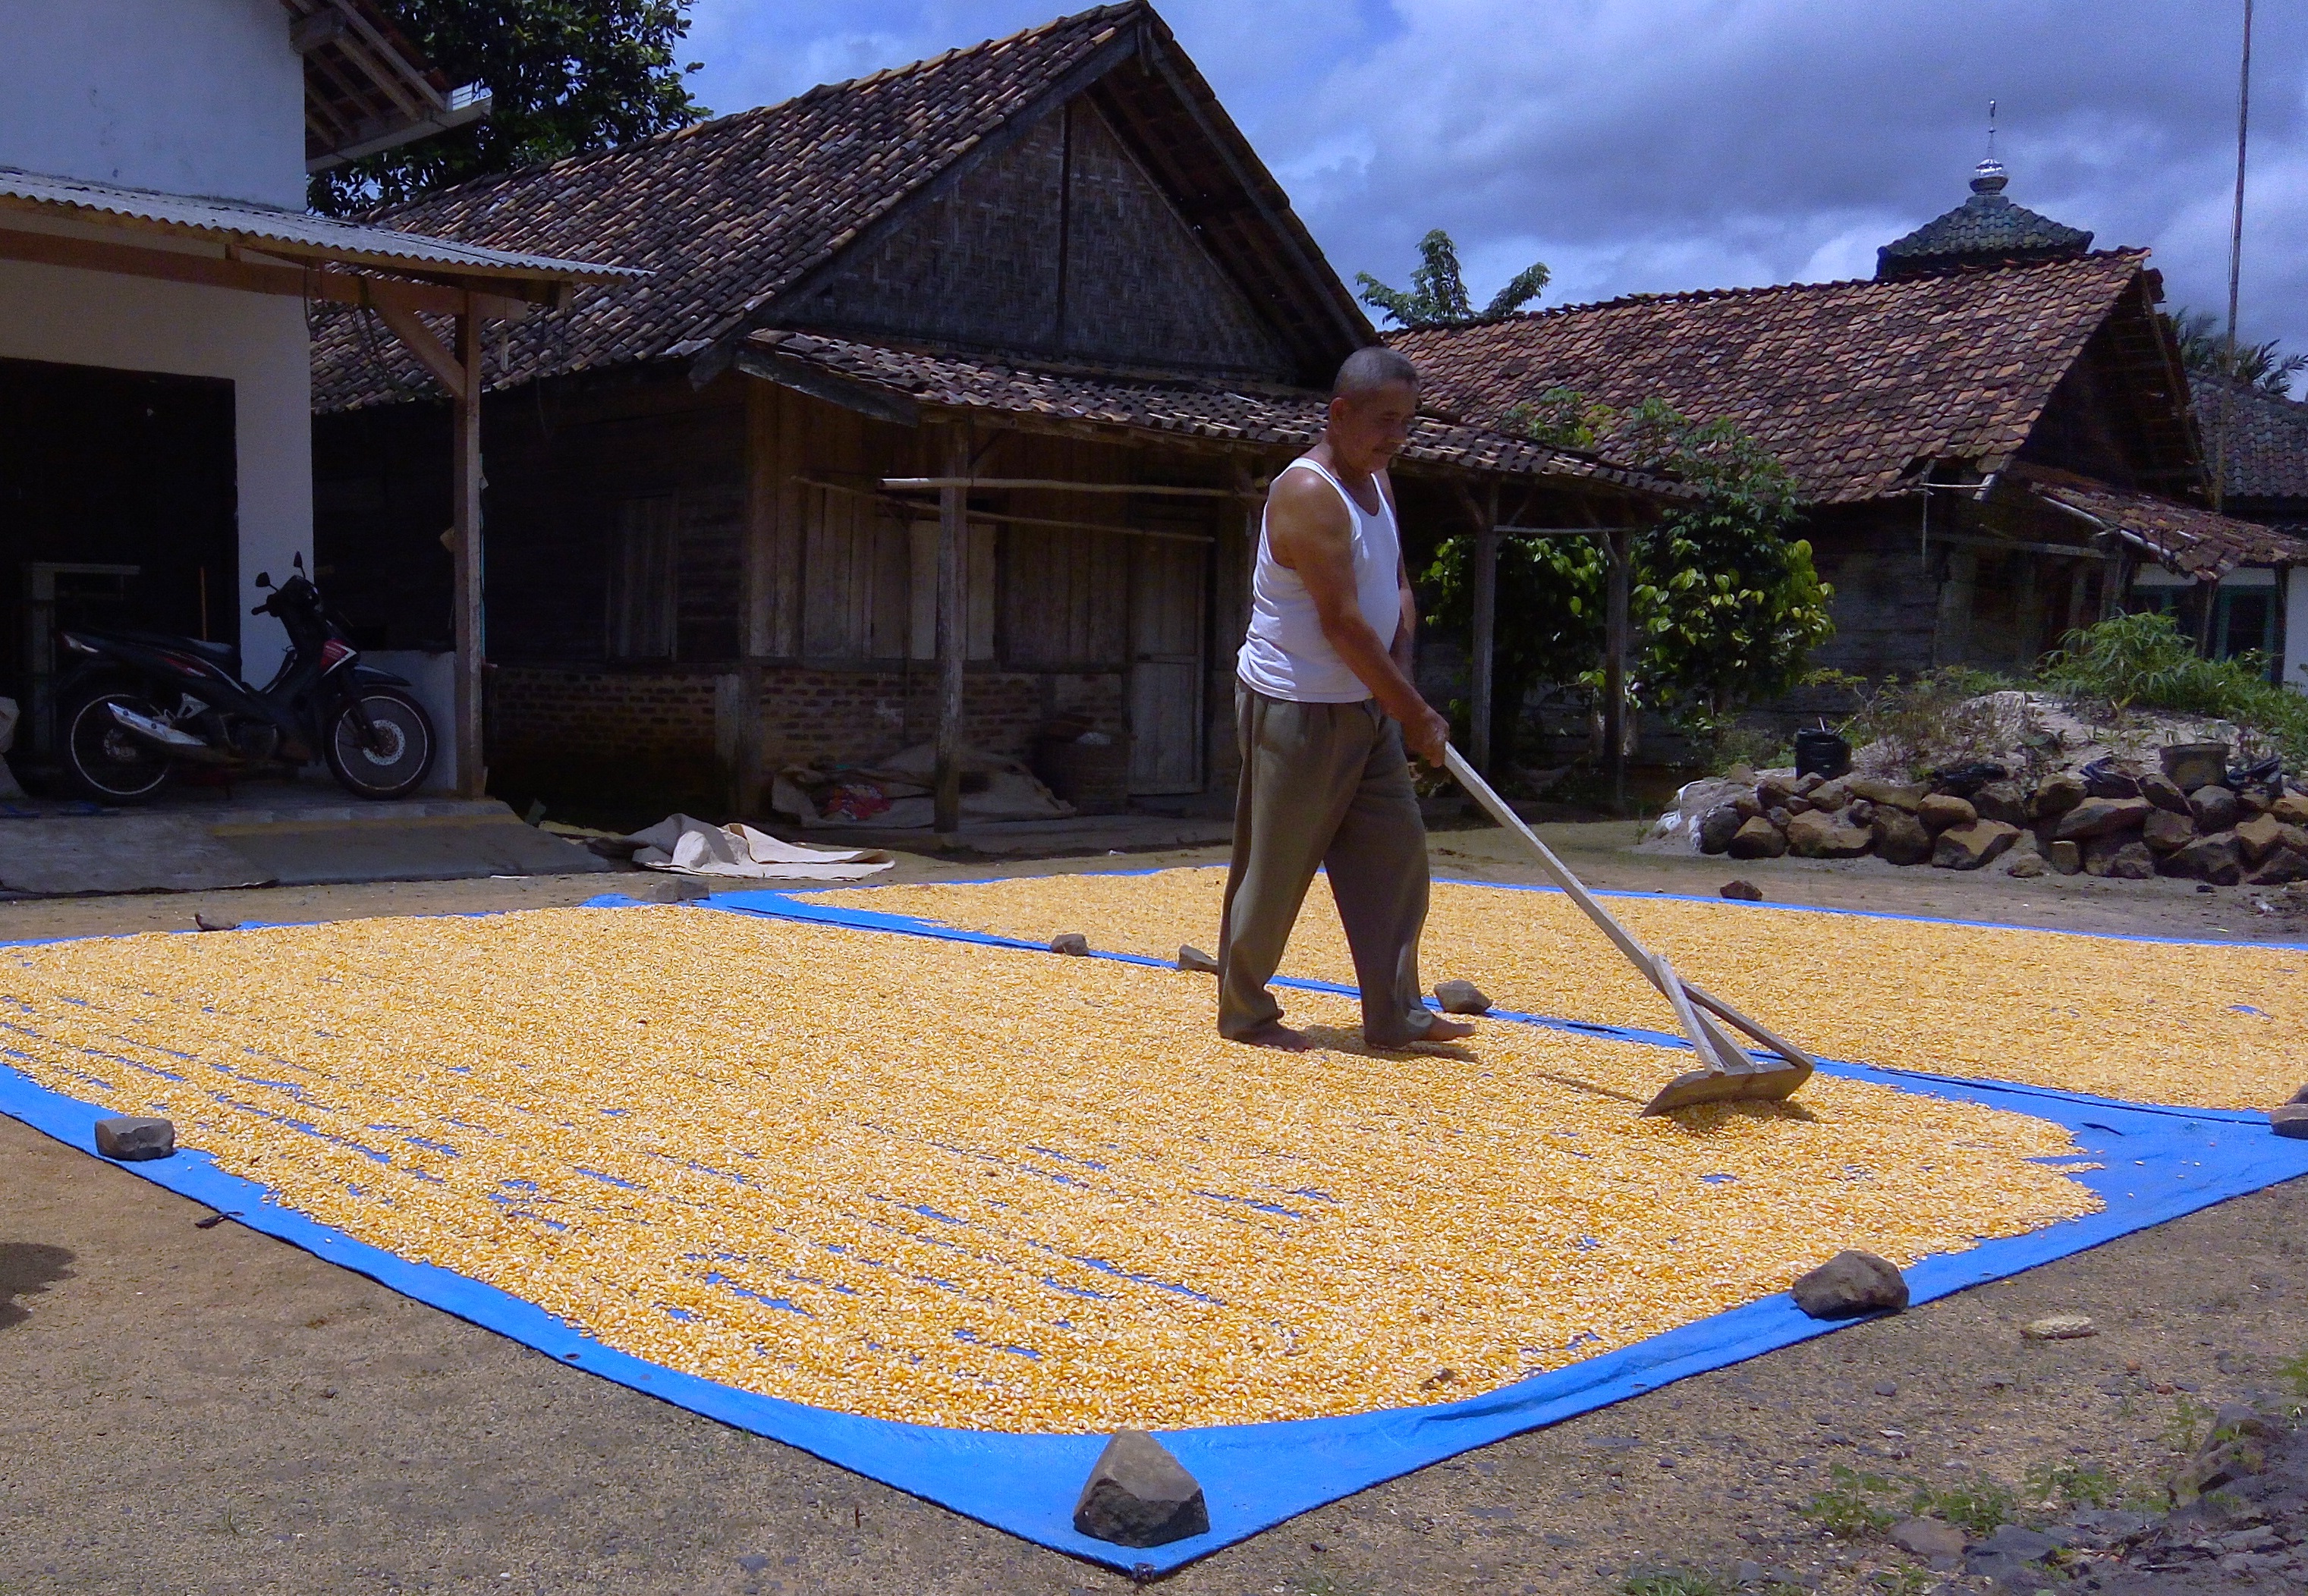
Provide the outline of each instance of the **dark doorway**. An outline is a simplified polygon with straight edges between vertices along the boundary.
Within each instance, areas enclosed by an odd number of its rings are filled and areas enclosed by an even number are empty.
[[[45,692],[55,668],[53,631],[56,626],[116,624],[237,641],[239,633],[234,388],[228,381],[0,358],[0,695],[16,699],[27,711],[18,749],[46,754]]]

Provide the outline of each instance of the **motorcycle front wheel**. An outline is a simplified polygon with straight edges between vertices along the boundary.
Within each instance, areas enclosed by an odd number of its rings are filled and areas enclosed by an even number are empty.
[[[372,687],[360,690],[359,705],[366,712],[375,736],[365,739],[359,719],[349,705],[332,719],[324,740],[327,761],[338,782],[355,794],[373,800],[400,799],[417,789],[431,768],[435,754],[435,734],[428,715],[411,696],[387,687]]]
[[[98,802],[123,804],[148,802],[168,783],[172,768],[165,757],[149,744],[133,735],[109,714],[115,703],[138,715],[153,719],[162,719],[162,712],[146,695],[132,688],[102,688],[69,701],[63,713],[61,745],[67,774],[74,785]]]

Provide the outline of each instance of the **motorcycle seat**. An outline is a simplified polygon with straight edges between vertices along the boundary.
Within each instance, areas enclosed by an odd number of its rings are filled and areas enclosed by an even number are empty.
[[[237,643],[202,640],[181,636],[133,629],[109,629],[102,631],[90,631],[86,634],[97,638],[108,637],[150,647],[163,648],[205,657],[237,674],[240,664],[240,650]]]

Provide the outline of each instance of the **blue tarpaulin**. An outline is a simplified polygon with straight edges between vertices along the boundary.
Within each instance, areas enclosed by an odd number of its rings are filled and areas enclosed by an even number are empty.
[[[1020,1436],[946,1429],[839,1413],[766,1397],[659,1367],[604,1346],[536,1305],[437,1266],[409,1262],[281,1206],[264,1187],[220,1170],[209,1154],[185,1149],[171,1158],[122,1166],[133,1174],[556,1359],[719,1420],[785,1443],[1034,1542],[1116,1568],[1167,1571],[1325,1503],[1472,1448],[1836,1329],[1805,1317],[1783,1295],[1721,1313],[1635,1344],[1461,1402],[1343,1417],[1164,1432],[1162,1439],[1204,1486],[1212,1529],[1206,1535],[1154,1549],[1124,1549],[1078,1535],[1070,1523],[1072,1503],[1105,1438],[1099,1436]],[[2026,1112],[2068,1127],[2086,1157],[2105,1167],[2073,1174],[2106,1200],[2104,1212],[1920,1262],[1906,1273],[1916,1303],[2018,1272],[2308,1171],[2308,1143],[2273,1137],[2264,1115],[2116,1103],[2027,1085],[1823,1062],[1824,1071],[1917,1093]],[[1035,946],[908,919],[800,903],[780,893],[745,892],[715,897],[713,909],[1004,946]],[[104,1110],[47,1090],[13,1068],[0,1068],[0,1112],[84,1149]],[[1501,1016],[1627,1041],[1682,1046],[1667,1034],[1531,1017]]]

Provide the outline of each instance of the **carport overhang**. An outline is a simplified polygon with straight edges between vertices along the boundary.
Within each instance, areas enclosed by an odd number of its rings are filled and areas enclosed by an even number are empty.
[[[453,742],[460,793],[478,798],[485,789],[482,736],[483,639],[479,430],[483,325],[564,308],[581,285],[631,282],[649,274],[621,267],[480,248],[454,241],[245,203],[125,188],[0,167],[0,260],[357,306],[373,313],[445,389],[452,399],[455,669]]]

